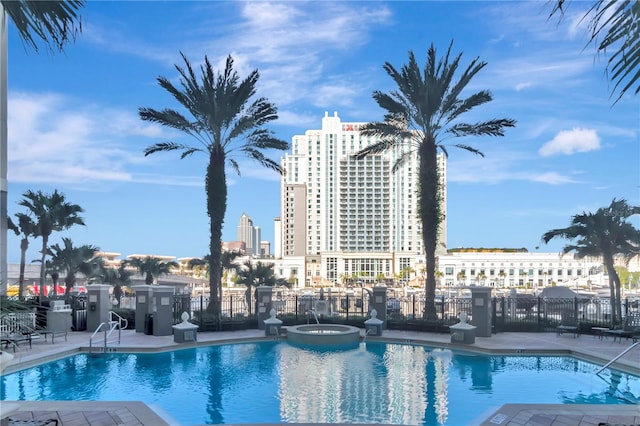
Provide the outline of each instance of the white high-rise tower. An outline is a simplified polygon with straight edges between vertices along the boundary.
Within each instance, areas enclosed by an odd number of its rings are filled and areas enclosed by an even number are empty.
[[[350,274],[381,274],[388,276],[411,263],[409,258],[424,254],[421,223],[418,214],[418,155],[409,156],[394,172],[393,167],[405,151],[401,145],[383,153],[369,155],[362,159],[354,159],[353,154],[375,142],[375,138],[361,135],[359,129],[364,123],[342,123],[336,112],[332,117],[325,113],[320,130],[307,130],[304,135],[295,135],[292,140],[292,151],[281,161],[286,172],[281,181],[281,256],[321,256],[325,276],[330,280],[336,280],[338,271]],[[446,183],[445,159],[439,155],[439,172],[443,187]],[[443,222],[440,235],[442,248],[446,239],[446,227]],[[446,189],[442,193],[443,213],[446,209]],[[341,261],[345,267],[338,266]],[[398,263],[396,259],[404,259]]]

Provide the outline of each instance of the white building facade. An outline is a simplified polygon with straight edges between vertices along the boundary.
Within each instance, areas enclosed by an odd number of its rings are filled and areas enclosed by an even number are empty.
[[[295,135],[292,140],[292,151],[282,159],[282,167],[286,172],[281,179],[281,217],[276,220],[276,240],[281,245],[273,250],[277,257],[303,259],[303,264],[296,266],[296,271],[305,277],[297,282],[306,285],[320,284],[327,285],[342,282],[347,278],[368,281],[393,278],[403,269],[411,266],[417,257],[424,258],[424,248],[422,244],[422,226],[418,214],[418,159],[414,152],[394,172],[393,167],[406,151],[402,145],[382,153],[369,155],[362,159],[355,159],[354,154],[377,141],[374,137],[363,136],[360,132],[361,122],[342,122],[336,112],[332,117],[325,113],[320,130],[307,130],[304,135]],[[446,214],[446,164],[443,156],[439,156],[439,172],[443,189],[442,210]],[[442,223],[440,248],[446,248],[446,223]]]

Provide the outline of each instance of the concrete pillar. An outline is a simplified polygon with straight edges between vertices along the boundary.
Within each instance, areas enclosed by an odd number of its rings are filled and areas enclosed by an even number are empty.
[[[471,287],[472,305],[472,319],[471,323],[476,327],[476,336],[481,337],[491,337],[491,333],[492,329],[491,324],[492,319],[491,312],[491,288],[485,287]]]
[[[148,285],[139,285],[133,287],[136,296],[135,319],[135,328],[136,332],[145,332],[145,320],[147,315],[151,315],[154,311],[152,286]]]
[[[109,319],[109,313],[111,306],[109,293],[110,285],[100,284],[92,284],[86,286],[87,290],[87,331],[91,332],[95,331],[102,322],[107,322]]]
[[[155,310],[153,318],[153,336],[164,336],[173,334],[173,305],[174,287],[168,286],[153,286],[153,297],[155,304]]]
[[[273,291],[272,287],[268,286],[257,286],[257,308],[258,326],[260,330],[265,330],[265,326],[264,321],[270,317],[270,312],[272,308],[272,303]]]
[[[374,308],[377,313],[377,319],[382,321],[382,328],[386,328],[387,304],[387,287],[383,285],[373,287],[373,292],[369,304],[369,314]]]

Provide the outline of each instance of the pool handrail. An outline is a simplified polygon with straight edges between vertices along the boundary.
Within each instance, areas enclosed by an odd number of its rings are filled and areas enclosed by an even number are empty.
[[[92,334],[90,338],[89,347],[89,353],[93,352],[92,351],[94,339],[97,334],[104,331],[103,344],[103,352],[107,352],[108,345],[109,341],[108,339],[116,328],[118,332],[117,344],[120,344],[121,340],[121,332],[122,328],[126,328],[128,325],[128,321],[113,311],[109,311],[110,320],[105,322],[100,323],[96,330]]]
[[[640,342],[635,342],[619,354],[601,368],[594,374],[599,375],[601,372],[612,364],[627,353],[629,352],[636,347],[640,345]]]

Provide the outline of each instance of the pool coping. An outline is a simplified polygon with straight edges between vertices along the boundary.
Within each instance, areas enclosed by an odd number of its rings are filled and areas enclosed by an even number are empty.
[[[604,366],[616,354],[625,349],[625,345],[607,342],[597,338],[590,339],[587,335],[581,341],[546,333],[505,333],[489,337],[478,337],[472,344],[452,343],[448,334],[385,330],[383,336],[366,336],[363,329],[362,341],[383,342],[429,346],[485,355],[521,355],[525,356],[546,355],[569,356]],[[517,426],[529,424],[596,424],[600,422],[615,424],[640,424],[640,406],[629,405],[547,404],[513,404],[507,403],[488,408],[472,425],[484,425]],[[237,332],[198,333],[198,342],[176,343],[171,336],[148,336],[133,332],[124,337],[119,346],[110,348],[109,352],[124,353],[157,353],[217,345],[280,340],[287,340],[267,335],[261,330],[246,330]],[[89,352],[89,334],[84,333],[85,342],[62,342],[46,346],[44,353],[30,354],[28,349],[15,364],[5,366],[0,376],[70,356]],[[3,401],[3,406],[8,403],[17,405],[19,412],[40,412],[66,406],[65,401]],[[640,348],[633,356],[618,360],[611,368],[640,377]],[[132,426],[147,425],[178,425],[160,408],[152,407],[140,402],[156,417],[147,423],[125,423]],[[74,402],[78,412],[95,410],[97,402]],[[112,401],[106,402],[127,410],[129,406],[136,408],[131,401]],[[0,419],[6,418],[4,407],[0,411]],[[576,422],[579,417],[583,423]],[[626,415],[621,417],[621,411]]]

